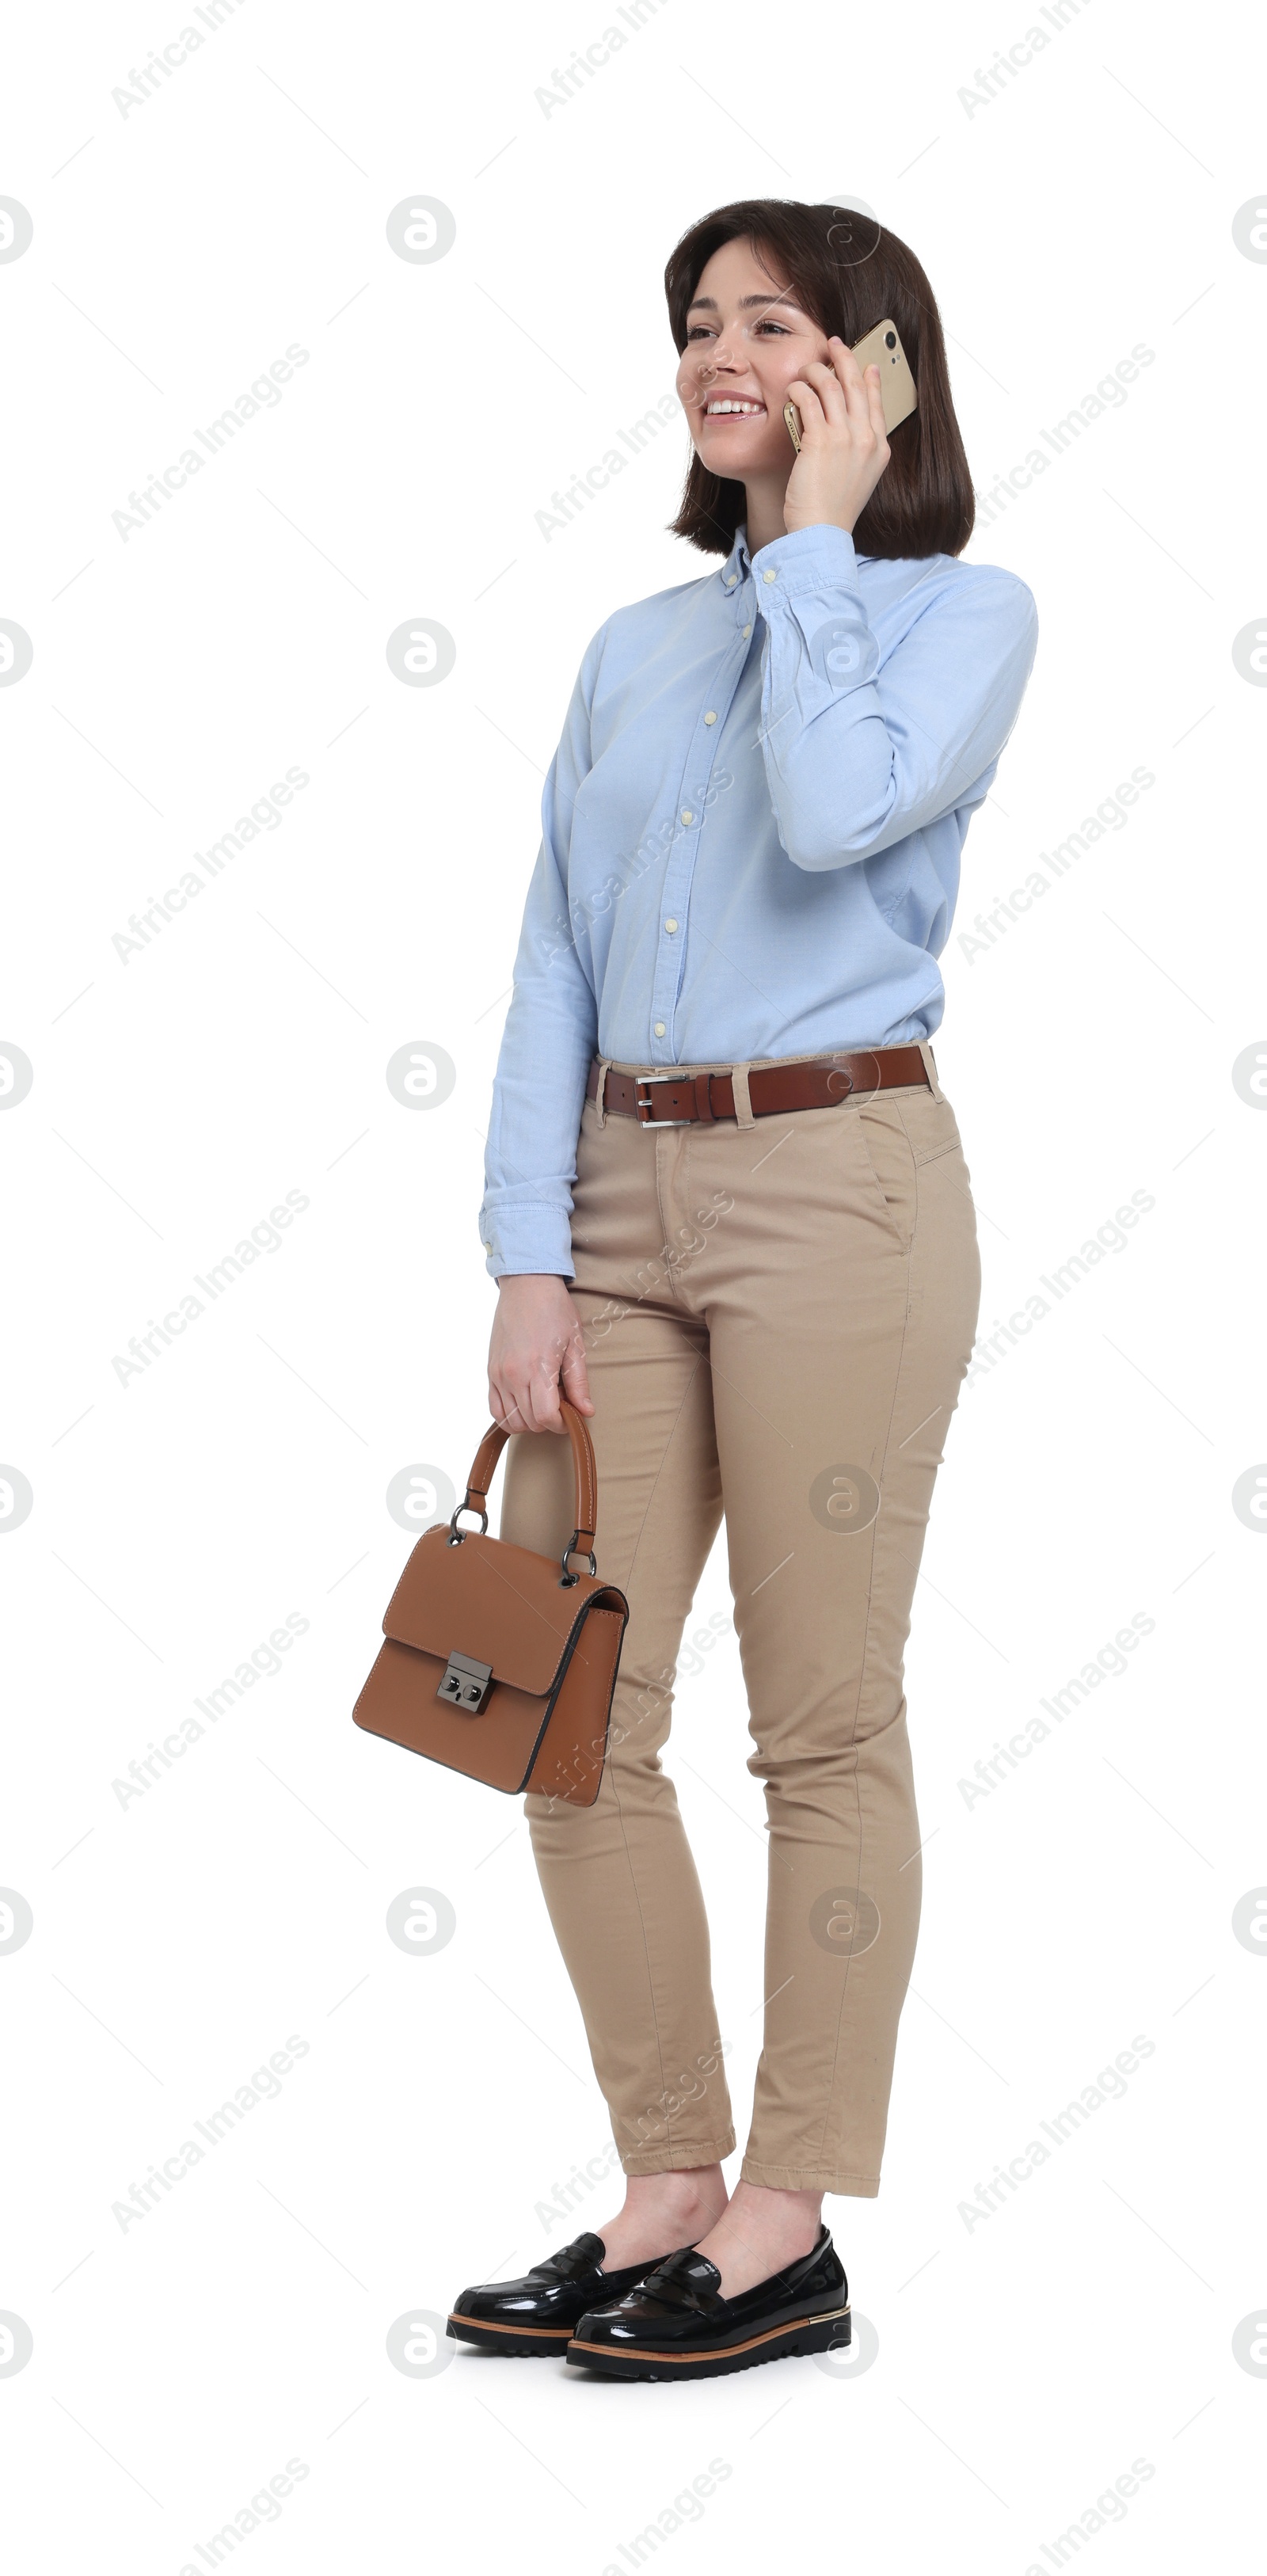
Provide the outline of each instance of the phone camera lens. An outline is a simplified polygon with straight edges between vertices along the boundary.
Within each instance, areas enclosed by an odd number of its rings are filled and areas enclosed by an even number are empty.
[[[896,335],[894,331],[890,331],[885,334],[885,347],[892,350],[896,345]]]

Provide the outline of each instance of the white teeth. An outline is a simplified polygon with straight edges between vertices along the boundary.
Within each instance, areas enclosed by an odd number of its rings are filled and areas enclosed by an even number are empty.
[[[764,409],[763,405],[727,399],[719,401],[710,401],[707,406],[707,416],[717,416],[723,414],[735,414],[743,416],[758,416]]]

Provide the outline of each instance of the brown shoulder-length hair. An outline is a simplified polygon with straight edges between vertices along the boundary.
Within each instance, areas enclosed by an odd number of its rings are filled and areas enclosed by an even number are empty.
[[[852,532],[859,553],[888,559],[960,554],[972,533],[975,511],[971,475],[951,396],[944,340],[935,298],[921,264],[905,243],[873,218],[835,205],[769,199],[737,202],[710,213],[683,234],[665,267],[665,288],[673,339],[680,355],[687,345],[687,315],[702,273],[715,251],[730,239],[744,238],[826,334],[838,333],[851,348],[882,318],[894,321],[918,389],[918,408],[890,434],[890,461]],[[727,555],[745,510],[744,485],[712,474],[693,450],[680,509],[670,530],[707,554]]]

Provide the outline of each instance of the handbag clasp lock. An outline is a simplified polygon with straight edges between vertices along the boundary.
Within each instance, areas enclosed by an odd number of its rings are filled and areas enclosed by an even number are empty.
[[[455,1651],[450,1656],[436,1694],[437,1698],[469,1715],[479,1714],[486,1704],[492,1685],[492,1666]]]

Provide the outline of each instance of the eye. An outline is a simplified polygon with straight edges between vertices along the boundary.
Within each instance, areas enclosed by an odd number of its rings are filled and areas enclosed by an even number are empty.
[[[702,324],[688,325],[687,336],[687,342],[693,340],[700,336],[707,336],[708,327]]]
[[[756,329],[774,332],[781,336],[789,336],[787,328],[771,320],[763,320],[757,324]]]

